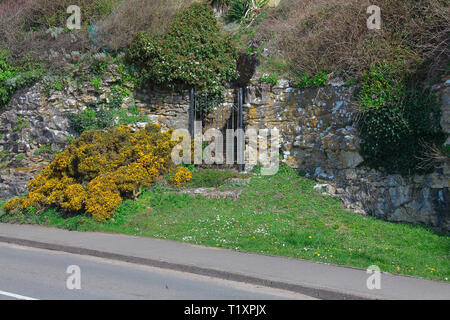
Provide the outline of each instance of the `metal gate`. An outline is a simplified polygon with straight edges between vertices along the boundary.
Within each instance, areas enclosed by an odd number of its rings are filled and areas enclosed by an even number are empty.
[[[233,103],[229,103],[223,102],[218,95],[209,95],[196,93],[194,89],[191,89],[190,94],[189,119],[189,131],[192,137],[194,137],[194,133],[199,131],[203,134],[209,129],[213,128],[218,130],[222,133],[223,139],[223,153],[224,159],[227,158],[227,151],[233,153],[232,157],[234,161],[232,166],[238,168],[239,172],[243,171],[243,160],[238,161],[238,156],[240,152],[243,156],[244,142],[244,136],[241,134],[237,134],[238,130],[243,133],[243,88],[238,88],[235,92]],[[231,166],[229,165],[216,165],[220,167],[225,166]],[[233,131],[233,137],[229,136]],[[201,129],[196,127],[201,125]],[[232,146],[228,145],[232,142]]]

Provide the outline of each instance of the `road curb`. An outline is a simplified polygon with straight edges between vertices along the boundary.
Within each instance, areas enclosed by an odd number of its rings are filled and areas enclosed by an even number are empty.
[[[204,268],[193,265],[187,265],[154,259],[131,256],[90,249],[29,240],[10,237],[0,236],[0,242],[42,249],[103,258],[131,263],[166,269],[190,273],[205,276],[246,283],[295,292],[319,299],[328,300],[376,300],[372,297],[346,292],[342,292],[326,288],[322,288],[305,285],[292,284],[284,282],[255,277],[253,276],[208,268]]]

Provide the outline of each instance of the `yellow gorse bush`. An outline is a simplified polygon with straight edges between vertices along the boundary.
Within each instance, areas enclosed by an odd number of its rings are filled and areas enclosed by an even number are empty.
[[[128,127],[123,126],[105,131],[88,131],[84,133],[55,158],[47,167],[28,184],[29,194],[23,197],[11,199],[4,207],[7,212],[14,212],[26,209],[32,206],[41,210],[52,206],[60,208],[70,212],[87,212],[97,219],[103,221],[111,217],[124,199],[136,198],[143,188],[148,187],[160,176],[168,173],[174,168],[170,157],[172,149],[179,142],[171,140],[172,130],[162,132],[160,126],[154,124],[140,130],[134,131]],[[178,169],[174,176],[173,183],[178,186],[190,180],[191,174],[186,168]]]
[[[178,167],[176,171],[172,177],[171,176],[170,180],[175,186],[179,187],[183,186],[192,179],[192,172],[187,169],[183,167]]]

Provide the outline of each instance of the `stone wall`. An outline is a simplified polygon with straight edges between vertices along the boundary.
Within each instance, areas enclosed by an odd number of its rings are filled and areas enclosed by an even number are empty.
[[[72,79],[60,90],[53,90],[49,92],[44,83],[38,83],[31,87],[17,91],[10,100],[7,108],[0,109],[0,200],[7,199],[27,192],[27,183],[47,165],[54,159],[55,154],[66,147],[69,142],[76,134],[71,130],[69,122],[69,114],[81,112],[91,104],[104,101],[109,102],[112,87],[118,84],[133,91],[131,95],[123,99],[122,109],[128,110],[133,106],[137,107],[142,118],[142,122],[134,123],[134,127],[143,127],[148,123],[158,123],[164,128],[189,129],[189,91],[177,93],[156,89],[142,89],[136,90],[131,83],[124,84],[116,65],[110,65],[103,76],[100,87],[96,87],[89,81],[76,81],[74,74],[82,72],[88,75],[89,69],[71,70],[67,77]],[[211,127],[223,128],[230,114],[235,97],[233,88],[225,92],[223,103],[214,109],[206,120],[205,130]]]
[[[96,88],[88,80],[81,83],[71,82],[62,89],[48,93],[43,83],[38,83],[31,87],[20,90],[14,94],[9,103],[7,108],[0,109],[0,200],[10,198],[27,192],[27,183],[47,165],[53,160],[55,154],[66,147],[75,134],[70,128],[68,114],[77,113],[87,108],[88,104],[107,100],[111,91],[111,87],[121,81],[119,74],[114,66],[110,66],[109,71],[103,76],[101,88]],[[136,92],[123,100],[122,109],[129,109],[132,105],[136,105],[143,116],[144,121],[135,123],[136,127],[143,127],[148,122],[156,122],[166,127],[181,128],[187,128],[189,120],[188,112],[189,108],[189,97],[187,93],[179,94],[155,90]],[[134,90],[133,85],[127,84],[128,88]]]
[[[27,192],[27,182],[53,159],[53,154],[59,150],[65,147],[69,133],[69,124],[63,110],[52,107],[44,102],[45,100],[42,94],[42,86],[36,83],[33,87],[18,91],[12,98],[8,108],[0,111],[0,200]]]
[[[324,192],[341,198],[346,207],[361,213],[373,215],[391,221],[420,222],[450,230],[450,194],[449,190],[450,170],[448,166],[443,166],[431,174],[406,178],[398,175],[388,175],[361,166],[363,159],[359,153],[359,140],[354,122],[356,112],[353,95],[355,88],[345,87],[341,81],[332,81],[324,88],[300,90],[292,87],[289,81],[281,80],[274,86],[255,81],[245,89],[244,122],[245,128],[279,128],[281,135],[281,152],[285,163],[304,172],[308,176],[322,181],[316,187]],[[80,112],[89,104],[107,98],[112,86],[120,81],[120,75],[112,67],[99,88],[94,88],[88,81],[76,87],[70,85],[48,96],[44,94],[43,85],[39,83],[16,93],[6,109],[0,110],[0,199],[5,199],[26,192],[26,183],[54,158],[54,153],[67,146],[69,136],[74,135],[69,126],[67,112]],[[129,109],[134,103],[145,116],[145,122],[135,124],[140,127],[147,122],[157,122],[167,127],[188,129],[189,92],[177,93],[149,89],[136,92],[123,100],[122,109]],[[225,101],[208,116],[207,127],[223,127],[236,97],[233,89],[225,91]],[[441,126],[450,135],[450,79],[442,84],[433,88],[443,101]]]
[[[315,187],[326,193],[340,197],[343,201],[346,207],[364,214],[370,214],[391,221],[420,222],[450,230],[450,169],[448,165],[437,169],[434,173],[406,178],[396,175],[389,175],[362,167],[363,158],[359,153],[359,140],[354,123],[356,112],[353,96],[355,87],[346,88],[341,81],[331,81],[328,87],[315,89],[300,90],[292,87],[288,81],[280,81],[274,86],[256,83],[248,87],[245,108],[245,123],[248,128],[279,128],[281,135],[281,150],[284,162],[292,167],[300,169],[308,176],[325,181]],[[450,135],[450,79],[446,82],[433,88],[443,101],[441,126]]]
[[[356,134],[356,129],[352,126],[353,116],[352,98],[353,94],[353,88],[346,88],[342,86],[330,86],[325,88],[301,90],[290,87],[288,81],[279,81],[277,85],[271,87],[267,84],[248,87],[244,112],[245,116],[244,120],[247,127],[256,128],[276,128],[280,130],[281,136],[281,150],[284,157],[283,161],[290,166],[320,173],[325,169],[329,172],[336,169],[340,170],[357,167],[363,160],[358,153],[359,141]]]

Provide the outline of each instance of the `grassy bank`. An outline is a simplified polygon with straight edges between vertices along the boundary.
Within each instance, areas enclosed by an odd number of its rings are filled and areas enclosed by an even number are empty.
[[[440,234],[424,226],[391,223],[359,215],[343,209],[339,200],[321,194],[313,189],[315,182],[300,176],[289,168],[274,176],[254,176],[246,187],[238,183],[223,179],[234,174],[210,171],[196,172],[191,186],[198,186],[198,181],[210,181],[201,187],[218,186],[222,190],[233,190],[245,188],[238,202],[227,199],[208,199],[201,196],[192,197],[160,184],[141,195],[138,201],[127,201],[122,204],[113,219],[105,223],[100,223],[86,216],[67,217],[55,210],[49,210],[40,215],[35,214],[10,216],[6,215],[0,216],[1,222],[37,224],[81,231],[101,231],[159,238],[243,251],[304,259],[334,264],[365,268],[371,265],[378,265],[382,271],[410,275],[445,281],[450,275],[450,239],[448,234]],[[194,179],[197,174],[203,179]]]

